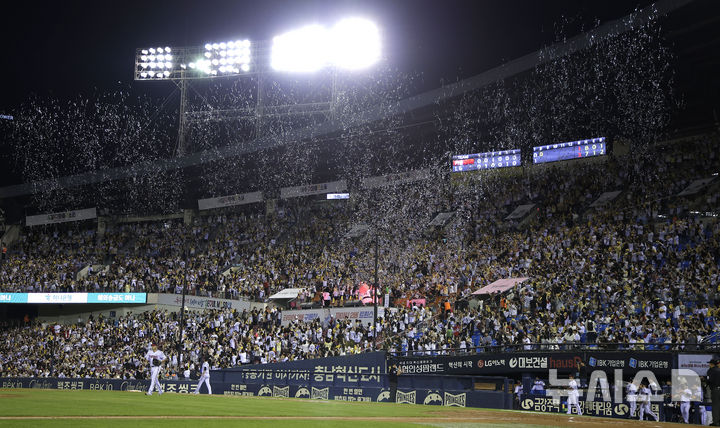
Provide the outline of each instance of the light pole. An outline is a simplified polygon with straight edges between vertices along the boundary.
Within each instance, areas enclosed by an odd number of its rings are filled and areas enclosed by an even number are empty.
[[[185,319],[185,302],[187,279],[187,274],[189,262],[187,255],[188,255],[187,249],[184,250],[185,268],[183,274],[182,298],[181,300],[180,323],[180,328],[179,337],[177,345],[178,363],[178,370],[182,369],[182,364],[183,360],[182,355],[183,338],[184,334]]]
[[[379,242],[379,238],[376,232],[375,239],[374,264],[374,277],[373,296],[374,308],[373,323],[373,327],[374,331],[373,336],[374,341],[373,346],[374,349],[377,350],[378,333],[377,328],[378,304],[377,306],[378,294],[378,288],[379,284],[378,277],[378,264]]]

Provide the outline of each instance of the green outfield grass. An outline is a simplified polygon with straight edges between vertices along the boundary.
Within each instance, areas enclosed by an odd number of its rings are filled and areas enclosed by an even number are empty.
[[[65,391],[30,389],[0,389],[0,426],[7,428],[12,427],[118,427],[137,428],[146,427],[161,428],[242,426],[247,427],[303,427],[308,426],[348,428],[353,427],[441,427],[498,426],[498,424],[477,424],[465,418],[472,418],[474,411],[470,409],[427,406],[416,406],[379,403],[356,403],[293,399],[277,399],[261,397],[250,397],[167,394],[150,396],[135,392],[95,391]],[[32,418],[14,419],[10,417],[38,417]],[[282,419],[261,419],[275,416]],[[453,421],[449,418],[466,419]]]
[[[336,427],[340,428],[419,427],[460,428],[489,427],[521,428],[566,425],[568,420],[561,416],[494,410],[383,403],[364,403],[280,398],[168,394],[148,396],[138,392],[100,391],[67,391],[32,389],[0,389],[0,427],[50,427],[71,428],[94,427],[154,428],[213,427]],[[600,418],[583,418],[574,422],[572,426],[583,426],[588,422],[595,426],[608,423]]]

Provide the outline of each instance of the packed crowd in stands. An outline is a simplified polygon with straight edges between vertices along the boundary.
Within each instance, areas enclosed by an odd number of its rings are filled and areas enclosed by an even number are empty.
[[[193,316],[186,350],[196,352],[196,343],[205,343],[218,368],[254,361],[267,362],[370,350],[376,334],[383,348],[397,352],[434,353],[451,348],[489,350],[515,345],[524,349],[552,349],[590,342],[626,348],[662,349],[695,346],[717,331],[720,253],[720,224],[712,213],[718,212],[718,189],[713,185],[688,199],[675,196],[695,179],[708,177],[720,170],[713,140],[707,139],[668,146],[660,155],[627,161],[622,157],[550,168],[533,168],[528,174],[488,176],[481,183],[459,180],[449,196],[438,195],[435,186],[413,183],[389,190],[396,199],[413,195],[420,200],[431,192],[434,203],[424,213],[385,213],[396,233],[382,239],[380,283],[396,310],[375,327],[344,321],[280,326],[273,314],[265,323],[252,314],[206,313]],[[0,272],[1,291],[128,291],[181,293],[184,285],[191,294],[266,301],[271,294],[286,288],[304,288],[299,300],[326,306],[357,300],[362,285],[372,282],[372,251],[342,236],[359,219],[350,206],[294,203],[268,215],[250,211],[199,216],[190,226],[174,221],[113,225],[100,237],[92,229],[27,230],[19,242],[12,245]],[[75,360],[54,363],[65,374],[97,375],[112,367],[138,367],[139,349],[147,346],[149,337],[168,340],[177,332],[177,321],[168,314],[154,312],[115,320],[99,320],[66,328],[70,335],[57,341]],[[59,336],[38,323],[11,330],[0,349],[0,362],[16,374],[47,375],[49,361],[39,338]],[[530,278],[505,293],[474,299],[471,293],[495,280],[510,277]],[[429,219],[421,215],[452,209],[456,219],[441,233],[422,233]],[[516,206],[531,203],[538,205],[522,223],[503,220]],[[602,208],[588,208],[603,192],[621,190],[622,194]],[[90,367],[81,365],[87,354],[69,352],[85,346],[102,356]]]

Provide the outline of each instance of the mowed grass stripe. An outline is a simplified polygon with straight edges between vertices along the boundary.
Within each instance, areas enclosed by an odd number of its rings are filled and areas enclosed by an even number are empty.
[[[207,416],[258,416],[323,417],[332,416],[355,417],[445,417],[449,414],[456,417],[471,416],[475,410],[455,407],[421,406],[414,406],[385,403],[369,403],[257,397],[190,395],[165,393],[161,396],[155,395],[149,396],[136,392],[104,391],[70,391],[23,389],[5,389],[0,391],[1,416]]]
[[[308,427],[331,428],[368,428],[368,422],[334,420],[330,421],[312,420],[285,420],[280,423],[276,420],[232,419],[178,419],[174,420],[142,419],[72,419],[64,420],[52,419],[40,420],[34,419],[32,420],[20,420],[2,421],[2,428],[93,428],[97,427],[108,428],[226,428],[234,427],[253,428],[301,428]],[[372,422],[372,428],[432,428],[432,426],[420,423],[400,422],[380,422]],[[472,427],[494,427],[494,424],[473,424]],[[514,428],[526,428],[521,426],[514,425]]]
[[[542,427],[605,428],[610,424],[616,428],[654,427],[670,425],[630,420],[569,416],[555,414],[502,410],[379,403],[369,403],[252,397],[167,394],[149,397],[140,392],[98,391],[69,391],[24,389],[0,390],[0,427],[58,427],[62,428],[105,427],[141,428],[224,427],[280,427],[397,428],[422,427],[453,428],[496,427],[533,428]]]

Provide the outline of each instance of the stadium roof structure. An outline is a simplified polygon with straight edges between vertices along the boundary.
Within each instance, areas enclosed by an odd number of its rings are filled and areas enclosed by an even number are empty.
[[[8,186],[0,188],[0,198],[10,198],[46,192],[59,187],[70,188],[135,177],[140,177],[151,173],[181,169],[281,146],[313,137],[331,136],[349,127],[365,125],[379,121],[387,116],[386,110],[379,106],[358,115],[352,120],[341,122],[332,120],[309,129],[301,129],[290,133],[287,139],[279,140],[269,137],[259,137],[253,141],[225,147],[212,151],[200,151],[180,157],[135,164],[130,166],[113,168],[68,176],[62,178]],[[401,115],[477,90],[495,82],[512,77],[555,59],[580,51],[590,46],[593,40],[600,40],[626,32],[645,24],[658,15],[665,15],[693,2],[695,0],[661,0],[628,16],[608,22],[592,30],[556,44],[547,49],[538,50],[480,74],[400,101],[396,114]]]

